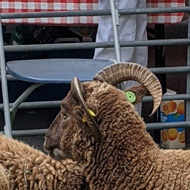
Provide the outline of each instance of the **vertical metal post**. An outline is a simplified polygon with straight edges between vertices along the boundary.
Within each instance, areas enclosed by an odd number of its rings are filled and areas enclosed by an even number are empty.
[[[10,114],[9,105],[9,100],[7,84],[6,74],[5,57],[4,52],[3,35],[1,19],[1,14],[0,16],[0,61],[1,79],[2,95],[3,97],[4,113],[5,124],[4,129],[5,135],[8,137],[12,137],[11,131],[12,133],[11,126]]]
[[[165,46],[156,46],[155,49],[155,67],[165,67]],[[156,24],[155,27],[155,39],[163,39],[165,38],[165,34],[163,33],[165,33],[164,24]],[[162,88],[164,94],[166,91],[166,74],[162,74],[158,76],[159,79],[162,85]]]
[[[156,46],[155,49],[155,67],[165,67],[165,47],[163,46]],[[155,39],[164,39],[165,37],[164,32],[164,24],[155,24]],[[164,74],[162,74],[157,76],[160,81],[162,85],[162,88],[164,94],[166,91],[166,75]],[[154,134],[156,143],[160,143],[160,130],[158,129],[156,130],[154,130]],[[157,110],[156,115],[155,113],[154,118],[155,122],[160,122],[160,110]]]
[[[186,121],[190,121],[190,101],[188,101],[190,100],[186,101]],[[187,73],[187,77],[186,92],[188,94],[190,94],[190,73]],[[187,50],[187,66],[190,66],[190,45],[188,45]],[[188,12],[188,40],[190,37],[190,15]],[[190,0],[188,0],[188,7],[190,4]]]
[[[115,2],[115,0],[110,0],[110,5],[112,20],[112,24],[114,36],[114,44],[116,59],[117,62],[121,62],[122,61],[121,54],[120,44],[119,37],[119,17],[118,8],[116,8],[117,6]],[[124,89],[125,88],[124,83],[120,83],[118,87],[121,89]]]
[[[190,101],[188,100],[186,100],[186,121],[190,121]],[[186,90],[186,94],[190,94],[190,73],[187,73]],[[185,140],[186,138],[186,144],[189,145],[190,143],[189,137],[190,133],[190,128],[187,128],[185,129],[186,131],[185,135],[186,134]],[[187,48],[187,66],[190,66],[190,45],[188,45]],[[190,15],[188,12],[188,32],[187,37],[189,40],[190,36]],[[188,7],[190,4],[190,0],[188,0]]]
[[[114,37],[114,45],[115,49],[116,59],[117,62],[121,62],[121,53],[120,49],[119,34],[118,30],[119,28],[119,16],[118,9],[117,9],[115,4],[115,0],[110,0],[110,6],[112,18],[112,22]]]

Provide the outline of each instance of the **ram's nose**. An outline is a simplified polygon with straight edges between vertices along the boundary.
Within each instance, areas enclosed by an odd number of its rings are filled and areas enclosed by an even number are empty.
[[[52,157],[57,160],[61,160],[65,158],[63,151],[58,148],[58,146],[57,141],[51,141],[46,137],[45,136],[44,146],[44,150]]]
[[[58,139],[57,139],[53,137],[52,139],[52,137],[50,138],[47,134],[45,137],[44,143],[43,147],[44,145],[44,150],[47,152],[52,152],[54,149],[58,147]]]

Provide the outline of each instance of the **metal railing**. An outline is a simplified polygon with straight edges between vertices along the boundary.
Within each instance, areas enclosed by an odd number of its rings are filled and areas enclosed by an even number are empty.
[[[190,128],[190,15],[188,18],[188,34],[187,38],[179,39],[168,39],[156,40],[125,42],[119,42],[121,47],[147,46],[170,46],[177,45],[175,46],[186,45],[187,47],[187,66],[168,67],[160,68],[150,68],[150,70],[156,74],[182,73],[186,73],[187,77],[186,94],[181,94],[169,96],[163,96],[163,100],[177,100],[181,99],[185,100],[186,104],[186,120],[183,122],[161,123],[147,123],[147,129],[159,129],[175,127],[181,127]],[[4,46],[4,52],[14,52],[37,51],[41,50],[46,51],[55,50],[82,49],[107,48],[114,47],[114,42],[103,42],[101,43],[91,42],[89,43],[85,43],[63,44],[51,44],[49,47],[47,44],[43,45],[20,45],[16,47],[10,46],[11,45]],[[70,11],[64,12],[42,13],[38,13],[6,14],[0,14],[1,19],[21,18],[25,18],[50,17],[59,17],[76,16],[109,15],[111,14],[110,10],[94,10],[90,11],[76,11],[72,12]],[[168,13],[181,12],[190,13],[190,6],[182,8],[154,8],[122,10],[118,10],[118,13],[121,15],[140,14],[161,13]],[[52,101],[51,103],[43,102],[34,102],[32,105],[26,102],[22,103],[20,106],[21,109],[25,109],[35,107],[39,108],[44,106],[49,107],[59,106],[60,102],[58,101]],[[13,131],[13,136],[43,135],[46,131],[45,129],[39,130],[16,131]],[[142,102],[152,101],[152,97],[145,97]],[[10,76],[8,78],[10,81],[15,79]],[[3,109],[3,105],[1,103],[0,109]]]

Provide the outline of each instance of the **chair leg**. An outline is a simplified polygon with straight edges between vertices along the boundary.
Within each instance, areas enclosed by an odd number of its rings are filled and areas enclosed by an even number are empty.
[[[0,61],[1,79],[2,93],[4,109],[4,117],[5,121],[4,132],[7,137],[12,137],[12,133],[11,124],[10,116],[9,101],[8,91],[7,84],[6,72],[5,59],[3,43],[3,35],[1,21],[0,24]]]
[[[19,106],[32,92],[37,88],[43,85],[44,84],[34,84],[30,86],[18,97],[18,98],[13,104],[10,110],[11,114],[11,123],[13,123],[16,113],[17,110]]]

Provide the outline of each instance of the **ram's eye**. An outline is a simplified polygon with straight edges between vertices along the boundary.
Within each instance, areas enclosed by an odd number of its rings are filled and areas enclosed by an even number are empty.
[[[62,113],[62,117],[65,119],[69,118],[68,117],[68,114],[64,113]]]

